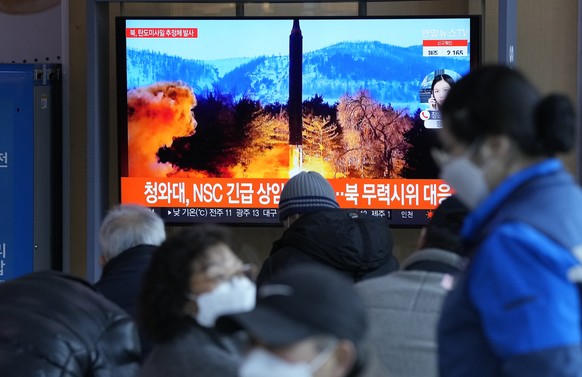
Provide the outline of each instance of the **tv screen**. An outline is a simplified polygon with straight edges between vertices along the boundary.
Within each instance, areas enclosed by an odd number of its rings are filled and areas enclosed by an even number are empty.
[[[438,178],[438,170],[429,151],[438,144],[437,135],[441,126],[438,108],[451,85],[479,63],[479,17],[466,17],[218,18],[137,18],[121,17],[117,19],[117,71],[119,95],[120,202],[141,204],[153,208],[170,224],[210,222],[229,224],[278,224],[277,208],[280,195],[287,180],[300,171],[317,171],[327,178],[335,189],[339,205],[386,219],[394,226],[420,226],[426,224],[434,208],[452,192],[449,186]]]

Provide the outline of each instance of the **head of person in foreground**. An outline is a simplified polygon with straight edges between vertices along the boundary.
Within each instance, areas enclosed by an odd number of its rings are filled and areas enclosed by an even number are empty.
[[[305,264],[292,267],[282,272],[258,290],[256,307],[253,311],[221,317],[217,323],[218,330],[225,331],[244,330],[250,337],[252,346],[239,371],[240,377],[283,376],[306,376],[331,377],[360,376],[365,366],[367,353],[365,343],[368,326],[365,308],[361,299],[353,288],[353,283],[335,271],[323,266]]]

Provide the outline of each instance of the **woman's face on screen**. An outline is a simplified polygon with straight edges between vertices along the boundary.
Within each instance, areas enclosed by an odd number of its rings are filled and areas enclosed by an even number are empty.
[[[435,85],[433,91],[433,95],[439,107],[442,106],[443,103],[451,87],[445,80],[439,80]]]

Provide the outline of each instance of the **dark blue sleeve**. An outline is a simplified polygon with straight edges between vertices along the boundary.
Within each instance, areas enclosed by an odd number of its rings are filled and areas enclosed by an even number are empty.
[[[502,360],[509,376],[571,376],[565,371],[578,369],[582,377],[582,365],[580,299],[577,286],[568,280],[568,271],[579,263],[572,254],[526,224],[506,224],[497,230],[485,241],[474,259],[469,282],[469,294],[482,319],[483,330],[494,353]],[[544,373],[539,374],[518,363],[526,362]]]
[[[505,361],[503,365],[503,372],[504,376],[517,376],[540,377],[556,376],[565,377],[578,377],[582,376],[581,361],[580,359],[581,349],[580,345],[574,345],[545,350],[512,357]]]

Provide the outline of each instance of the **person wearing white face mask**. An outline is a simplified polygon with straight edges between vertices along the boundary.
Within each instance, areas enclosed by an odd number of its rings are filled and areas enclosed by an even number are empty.
[[[363,302],[354,289],[352,282],[334,270],[324,266],[305,264],[290,267],[259,288],[256,308],[252,311],[220,317],[217,322],[217,329],[226,333],[230,333],[242,330],[251,338],[251,347],[239,371],[238,377],[380,377],[385,375],[372,347],[368,341],[368,329],[367,314]]]
[[[463,254],[468,256],[465,270],[457,277],[444,303],[438,328],[439,372],[440,377],[485,377],[510,376],[515,377],[582,376],[582,315],[580,295],[582,244],[582,190],[556,157],[558,153],[569,151],[574,145],[576,132],[574,108],[566,97],[553,94],[542,98],[534,87],[517,71],[505,66],[486,66],[470,73],[452,87],[441,109],[443,120],[441,140],[448,157],[443,160],[441,175],[452,187],[458,196],[471,210],[464,223],[461,233],[465,246]]]
[[[195,318],[199,324],[208,328],[213,327],[217,318],[222,315],[248,311],[254,307],[256,286],[248,277],[235,275],[228,280],[222,282],[212,290],[198,295],[188,292],[187,297],[195,303],[197,308]],[[241,272],[246,272],[249,266],[243,264]]]
[[[185,229],[169,238],[155,251],[145,276],[140,297],[139,319],[144,329],[156,343],[140,371],[140,377],[156,376],[179,377],[203,376],[208,377],[234,377],[242,360],[242,340],[237,337],[221,335],[214,329],[215,319],[222,315],[248,311],[254,308],[256,293],[255,283],[249,277],[253,270],[249,265],[244,265],[231,249],[231,237],[226,228],[214,225],[204,225]]]

